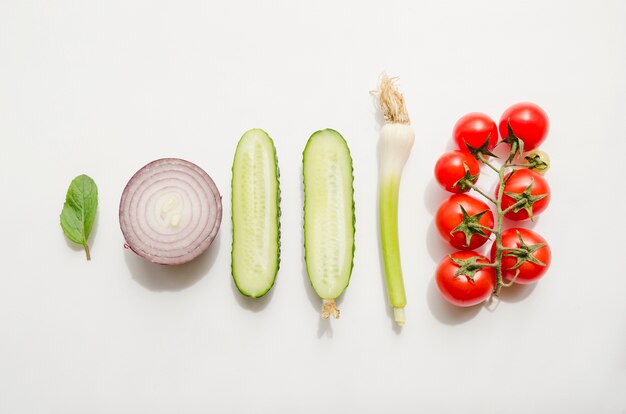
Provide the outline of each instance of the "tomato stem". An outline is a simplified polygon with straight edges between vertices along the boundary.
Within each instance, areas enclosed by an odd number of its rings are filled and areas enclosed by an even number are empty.
[[[490,163],[486,156],[485,156],[482,154],[478,154],[479,160],[482,162],[490,168],[497,173],[500,173],[500,170]]]
[[[497,204],[495,199],[489,195],[477,186],[471,183],[467,183],[468,186],[472,189],[480,194],[494,204]]]
[[[505,161],[499,168],[495,166],[482,154],[478,154],[479,160],[498,174],[499,181],[496,198],[494,199],[483,191],[474,186],[472,188],[496,205],[496,224],[495,228],[490,230],[496,237],[496,251],[495,260],[488,266],[496,268],[496,282],[493,293],[494,296],[499,296],[502,287],[510,285],[503,281],[501,265],[503,253],[502,236],[502,232],[504,216],[507,212],[522,204],[523,200],[518,202],[504,210],[502,208],[502,201],[505,183],[504,180],[506,170],[514,165],[510,160]]]
[[[487,231],[491,233],[494,233],[495,231],[495,229],[487,226],[482,225],[478,223],[474,224],[479,228]]]
[[[526,200],[524,199],[518,201],[504,210],[503,212],[504,216],[506,214],[517,207],[524,205],[526,202]]]
[[[520,270],[518,268],[514,276],[509,282],[505,283],[503,281],[502,286],[504,287],[508,287],[512,286],[519,275],[520,274]]]
[[[502,208],[502,201],[504,190],[504,173],[507,166],[507,162],[505,162],[498,171],[499,180],[498,193],[496,200],[496,209],[497,213],[496,222],[496,231],[494,232],[496,236],[496,255],[494,263],[496,271],[496,285],[493,294],[498,297],[503,284],[503,281],[501,263],[503,253],[502,236],[502,231],[504,215]]]
[[[471,188],[496,205],[496,225],[494,229],[484,228],[494,234],[496,238],[495,242],[496,248],[496,253],[494,261],[488,266],[496,268],[496,282],[493,293],[494,296],[499,296],[502,287],[507,287],[511,285],[515,279],[513,281],[506,283],[503,280],[501,264],[503,255],[502,234],[503,222],[505,214],[524,204],[526,200],[520,200],[512,205],[503,210],[502,205],[502,199],[504,194],[505,180],[505,176],[506,170],[512,167],[527,167],[527,165],[521,164],[514,164],[511,159],[505,160],[503,164],[498,168],[490,162],[488,158],[483,154],[479,153],[478,157],[480,161],[498,174],[499,181],[496,198],[490,196],[473,184],[469,184]]]
[[[469,182],[468,186],[496,205],[496,223],[495,228],[491,229],[482,225],[480,228],[489,231],[495,235],[495,240],[496,252],[493,262],[485,266],[494,267],[496,271],[496,283],[493,292],[493,296],[499,296],[502,287],[508,287],[512,285],[519,274],[519,268],[511,281],[507,282],[503,282],[502,267],[502,260],[504,249],[502,242],[502,233],[504,216],[511,211],[526,204],[528,200],[522,199],[504,209],[502,207],[502,201],[504,193],[505,181],[505,175],[507,170],[515,167],[530,168],[532,164],[521,164],[513,163],[512,156],[507,159],[498,167],[491,163],[486,155],[480,152],[476,154],[480,161],[498,174],[498,178],[499,182],[495,199],[473,184]],[[516,252],[522,252],[524,249],[511,248],[507,248],[507,251]]]

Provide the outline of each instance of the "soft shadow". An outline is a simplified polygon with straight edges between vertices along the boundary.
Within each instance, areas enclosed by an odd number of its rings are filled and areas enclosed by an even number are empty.
[[[430,213],[434,216],[442,202],[451,196],[451,193],[446,192],[445,190],[441,188],[434,178],[431,178],[428,183],[424,192],[424,204],[429,213]]]
[[[433,220],[431,220],[427,229],[426,236],[426,241],[427,249],[431,258],[433,262],[438,264],[443,258],[449,254],[454,252],[456,250],[453,248],[441,238]]]
[[[483,306],[487,311],[491,312],[495,312],[499,306],[502,302],[500,298],[495,296],[496,295],[492,295],[484,302]]]
[[[453,138],[449,138],[451,139],[448,139],[445,149],[445,151],[459,150],[459,149],[454,139]]]
[[[496,146],[492,151],[497,157],[499,160],[499,162],[502,162],[508,158],[510,152],[510,148],[509,144],[503,143],[501,144]]]
[[[497,197],[497,193],[499,186],[499,181],[497,176],[497,174],[493,183],[491,183],[490,188],[485,192],[494,198],[495,200]],[[476,195],[475,192],[474,195]],[[492,204],[491,204],[492,206],[494,205]],[[482,200],[482,195],[481,198]]]
[[[270,291],[263,296],[258,298],[254,298],[243,295],[238,289],[231,275],[231,288],[234,295],[240,307],[249,311],[254,312],[258,312],[266,308],[271,300],[273,296],[275,288],[275,284],[270,290]],[[276,277],[278,278],[278,274]]]
[[[456,325],[464,323],[474,318],[480,311],[483,306],[479,305],[468,307],[459,307],[446,302],[438,291],[434,277],[430,281],[427,290],[427,303],[432,315],[441,323],[449,325]]]
[[[94,220],[88,242],[90,249],[90,250],[94,247],[95,247],[96,243],[99,224],[99,218],[100,214],[99,210],[96,210],[96,214]]]
[[[499,297],[502,302],[512,303],[516,303],[521,301],[528,297],[532,293],[536,287],[537,283],[524,285],[520,284],[514,284],[509,287],[502,287]]]
[[[82,251],[84,252],[84,249],[82,245],[78,244],[77,244],[73,242],[63,234],[62,238],[63,237],[64,238],[67,245],[69,247],[73,250],[77,252]],[[91,248],[91,244],[89,244],[90,249]]]
[[[534,221],[529,220],[525,220],[521,221],[511,220],[505,217],[503,223],[503,230],[510,229],[508,228],[520,227],[528,229],[532,229],[537,225],[540,220],[540,217],[534,217]]]
[[[302,278],[307,296],[315,312],[315,314],[318,319],[318,323],[317,338],[325,337],[329,338],[333,337],[332,317],[325,319],[321,318],[322,300],[316,293],[311,284],[306,267],[306,263],[303,255],[302,261]],[[341,296],[336,299],[334,299],[341,313],[341,304],[343,302],[343,298],[346,292],[344,291]],[[344,315],[340,313],[340,318]],[[304,246],[303,248],[303,253],[304,255]]]
[[[329,338],[333,338],[333,329],[331,321],[332,317],[327,319],[321,318],[322,300],[317,294],[311,284],[306,267],[306,263],[304,257],[304,235],[302,231],[301,240],[302,251],[301,270],[302,278],[304,285],[304,289],[318,319],[318,323],[317,338],[325,337]],[[344,291],[341,296],[334,300],[341,313],[341,303],[346,292]]]
[[[219,253],[221,236],[219,232],[207,251],[192,261],[181,265],[169,266],[152,263],[138,256],[128,248],[124,255],[127,266],[131,273],[134,280],[145,288],[152,291],[179,291],[187,288],[193,285],[206,275],[214,263]]]
[[[330,318],[326,319],[319,317],[318,327],[317,334],[317,338],[321,338],[324,337],[329,338],[333,338],[333,330],[331,320]]]

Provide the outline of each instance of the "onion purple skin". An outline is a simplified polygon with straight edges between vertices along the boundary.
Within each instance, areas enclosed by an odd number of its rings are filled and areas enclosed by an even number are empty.
[[[166,158],[156,160],[144,166],[131,177],[121,196],[119,211],[120,227],[126,241],[125,246],[141,257],[153,263],[164,265],[180,265],[191,261],[206,251],[218,234],[222,217],[222,205],[220,193],[212,179],[202,168],[188,161],[176,158]],[[180,199],[180,213],[172,228],[170,217],[165,228],[169,233],[159,233],[153,228],[161,224],[158,219],[164,220],[163,215],[170,211],[161,209],[161,214],[157,217],[157,206],[168,194],[174,194],[166,202]],[[183,217],[180,232],[178,228],[180,217],[187,209],[197,210],[195,216],[193,211],[189,212],[188,217]],[[192,225],[192,219],[197,219],[196,226]],[[147,211],[155,211],[154,215],[150,216]],[[144,193],[152,191],[147,197]],[[188,236],[198,233],[193,237]],[[174,239],[171,243],[168,239]]]

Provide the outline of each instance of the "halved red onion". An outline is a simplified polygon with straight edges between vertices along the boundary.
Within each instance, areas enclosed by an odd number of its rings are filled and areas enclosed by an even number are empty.
[[[152,262],[167,265],[175,265],[189,262],[204,252],[210,245],[219,231],[222,215],[221,196],[214,182],[206,172],[191,162],[174,158],[167,158],[154,161],[137,171],[129,181],[122,193],[119,210],[120,227],[129,248],[142,257]]]

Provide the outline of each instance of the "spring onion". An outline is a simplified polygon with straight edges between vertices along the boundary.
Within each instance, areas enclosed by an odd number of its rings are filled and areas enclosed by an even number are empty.
[[[380,79],[377,97],[386,122],[380,132],[379,149],[380,153],[379,202],[380,231],[385,273],[389,302],[393,309],[394,319],[399,326],[404,325],[405,320],[404,308],[406,304],[406,299],[402,275],[398,234],[398,204],[399,188],[403,168],[410,154],[414,141],[414,134],[405,105],[403,96],[397,89],[394,83],[396,79],[383,74]]]

